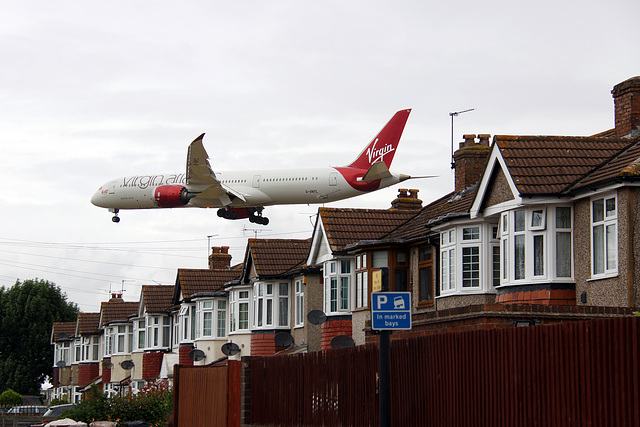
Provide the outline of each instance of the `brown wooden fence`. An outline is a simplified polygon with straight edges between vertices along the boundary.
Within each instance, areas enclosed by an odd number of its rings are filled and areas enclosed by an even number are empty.
[[[174,427],[192,427],[196,426],[211,427],[240,427],[240,361],[228,361],[228,365],[218,366],[184,366],[176,365],[174,373]]]
[[[476,331],[394,340],[391,344],[391,411],[393,426],[640,426],[640,317],[569,323],[558,325]],[[378,426],[378,405],[376,383],[378,368],[378,350],[375,345],[326,352],[251,359],[251,420],[253,424],[285,426]]]

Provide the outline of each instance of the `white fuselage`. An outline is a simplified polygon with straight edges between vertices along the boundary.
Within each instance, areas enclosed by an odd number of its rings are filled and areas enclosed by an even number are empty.
[[[283,204],[314,204],[331,202],[348,198],[393,185],[410,177],[396,174],[371,183],[362,183],[352,176],[351,181],[353,185],[343,176],[342,168],[325,167],[319,168],[281,170],[266,170],[223,172],[215,172],[216,177],[222,185],[242,195],[245,200],[238,198],[232,199],[229,204],[224,204],[217,200],[193,198],[183,207],[253,207]],[[176,185],[183,186],[190,192],[197,193],[205,189],[186,185],[185,174],[164,174],[127,176],[106,182],[93,196],[91,202],[96,206],[113,209],[150,209],[159,207],[153,193],[157,187],[165,185]]]

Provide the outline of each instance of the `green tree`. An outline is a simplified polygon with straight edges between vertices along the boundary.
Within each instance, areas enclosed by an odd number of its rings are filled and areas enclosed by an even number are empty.
[[[52,326],[54,322],[76,321],[78,310],[77,304],[68,302],[64,293],[53,283],[38,278],[22,282],[18,281],[9,289],[0,288],[0,390],[10,388],[22,394],[38,394],[42,383],[46,377],[52,375],[53,359],[53,347],[50,342]]]
[[[23,396],[20,394],[10,389],[8,389],[0,394],[0,405],[7,406],[12,406],[21,405],[23,401]]]

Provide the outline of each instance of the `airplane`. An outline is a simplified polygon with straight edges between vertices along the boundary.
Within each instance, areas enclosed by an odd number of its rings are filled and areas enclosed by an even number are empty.
[[[270,220],[262,214],[265,206],[289,204],[322,204],[353,197],[388,187],[411,178],[409,175],[392,173],[389,169],[411,109],[399,110],[351,164],[341,167],[305,168],[278,170],[258,170],[214,172],[208,160],[208,155],[203,145],[204,132],[189,145],[185,173],[171,173],[128,176],[110,180],[101,186],[91,198],[91,203],[99,207],[106,208],[113,214],[112,221],[116,223],[120,221],[119,210],[187,207],[218,208],[218,216],[229,220],[248,218],[250,222],[266,226]]]

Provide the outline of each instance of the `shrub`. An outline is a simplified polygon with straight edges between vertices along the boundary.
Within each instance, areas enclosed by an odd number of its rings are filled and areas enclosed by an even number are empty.
[[[21,405],[23,402],[23,396],[13,390],[9,389],[0,394],[0,405],[9,406]]]
[[[120,425],[125,422],[136,421],[144,421],[155,426],[164,426],[167,415],[171,412],[173,400],[173,394],[166,381],[159,381],[150,384],[135,395],[129,394],[123,397],[108,398],[105,393],[93,386],[90,395],[70,410],[64,416],[89,424],[93,421],[103,421],[108,420],[115,421]]]

